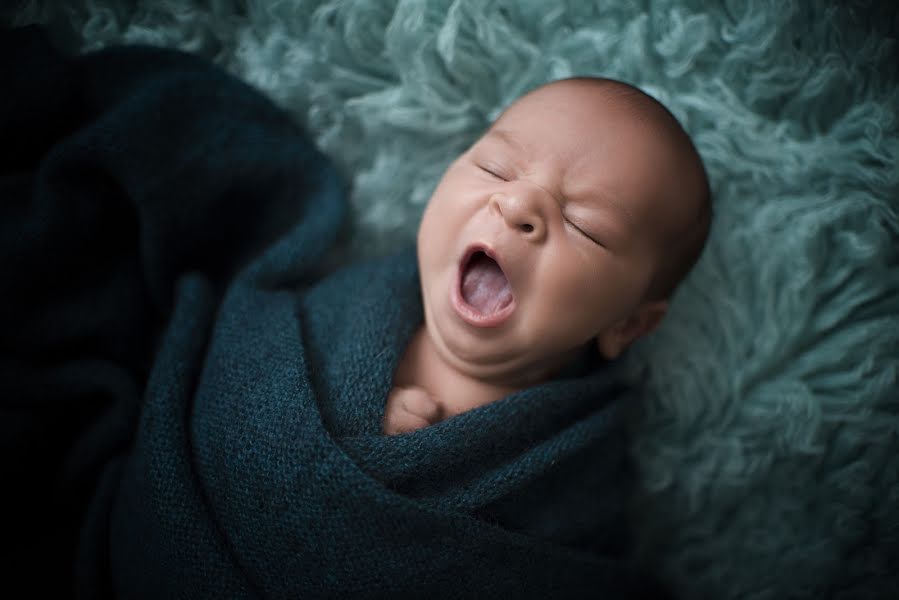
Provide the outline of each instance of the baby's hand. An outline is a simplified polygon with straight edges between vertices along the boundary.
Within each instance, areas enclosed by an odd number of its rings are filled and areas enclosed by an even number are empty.
[[[422,388],[418,387],[394,387],[388,397],[383,424],[384,432],[388,435],[393,435],[409,432],[426,427],[439,421],[441,410],[435,399]]]

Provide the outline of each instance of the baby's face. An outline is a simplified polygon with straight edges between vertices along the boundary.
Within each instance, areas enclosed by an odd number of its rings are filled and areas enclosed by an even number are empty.
[[[614,358],[631,340],[620,334],[636,311],[652,311],[657,322],[665,310],[664,302],[649,306],[643,300],[659,257],[657,225],[666,218],[663,199],[678,179],[678,162],[669,145],[658,140],[635,111],[587,86],[569,81],[546,86],[514,103],[482,138],[450,165],[435,190],[423,216],[418,235],[418,252],[426,325],[437,350],[456,367],[473,376],[498,383],[529,384],[543,379],[559,368],[586,344],[597,340],[605,357]]]

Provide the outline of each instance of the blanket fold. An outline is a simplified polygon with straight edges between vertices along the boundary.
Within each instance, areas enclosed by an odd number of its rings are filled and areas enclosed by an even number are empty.
[[[69,59],[58,54],[36,29],[23,29],[0,36],[2,78],[14,84],[0,108],[0,121],[8,131],[0,167],[0,278],[10,292],[0,297],[0,429],[2,472],[14,508],[3,517],[21,574],[36,567],[53,576],[31,586],[74,588],[80,597],[281,598],[355,596],[647,597],[659,591],[627,562],[625,505],[630,477],[619,417],[624,390],[606,367],[576,371],[409,435],[383,436],[380,421],[397,362],[422,319],[414,251],[343,270],[317,281],[321,259],[335,238],[346,208],[335,170],[280,110],[251,88],[193,56],[157,48],[117,48]]]

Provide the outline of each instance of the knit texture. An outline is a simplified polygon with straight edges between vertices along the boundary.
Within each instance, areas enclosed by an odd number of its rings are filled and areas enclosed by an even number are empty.
[[[219,1],[33,0],[20,3],[19,20],[49,23],[60,39],[77,48],[96,48],[125,41],[177,47],[203,54],[264,91],[304,126],[352,183],[351,218],[354,228],[345,254],[351,258],[395,248],[413,238],[421,211],[444,168],[520,93],[552,79],[574,75],[602,75],[636,83],[670,107],[691,134],[709,170],[715,199],[715,223],[703,258],[676,295],[662,326],[624,359],[645,391],[631,449],[641,469],[641,501],[633,510],[644,554],[684,598],[757,599],[890,596],[899,586],[899,201],[899,23],[895,3],[881,0],[826,2],[651,0],[640,2],[587,2],[580,0],[273,0]]]
[[[0,39],[0,78],[14,83],[0,111],[7,137],[0,188],[2,279],[9,287],[0,304],[0,441],[0,468],[12,505],[3,515],[4,549],[13,551],[10,586],[58,597],[190,598],[407,597],[658,597],[656,585],[630,565],[625,505],[632,479],[624,436],[624,386],[605,365],[584,368],[408,435],[385,437],[380,426],[396,366],[423,318],[414,250],[338,272],[319,282],[323,256],[336,238],[346,204],[334,169],[279,109],[257,92],[203,61],[175,51],[135,47],[113,48],[71,59],[56,54],[36,27],[8,32]]]

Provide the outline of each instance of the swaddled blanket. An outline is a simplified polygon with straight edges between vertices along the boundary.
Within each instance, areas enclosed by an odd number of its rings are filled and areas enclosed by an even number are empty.
[[[570,371],[557,379],[411,434],[389,437],[381,433],[381,419],[396,365],[422,317],[414,252],[336,272],[319,282],[319,263],[336,236],[344,211],[340,185],[330,165],[275,106],[245,85],[190,55],[148,48],[117,48],[68,60],[52,50],[39,31],[29,28],[0,37],[3,82],[0,199],[0,319],[0,432],[3,476],[10,505],[3,523],[13,573],[39,572],[30,589],[74,586],[82,597],[381,597],[388,594],[445,597],[638,597],[653,590],[628,564],[624,507],[629,477],[618,415],[622,389],[606,368]]]

